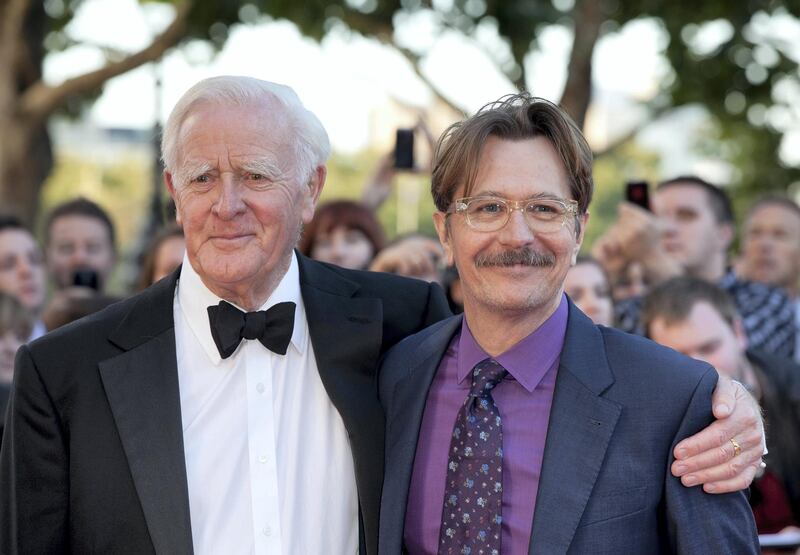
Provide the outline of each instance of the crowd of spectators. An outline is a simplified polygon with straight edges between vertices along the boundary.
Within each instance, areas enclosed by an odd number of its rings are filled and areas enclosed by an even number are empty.
[[[765,411],[770,449],[767,470],[755,483],[751,501],[760,532],[775,532],[800,524],[800,365],[800,207],[787,196],[766,196],[751,206],[741,225],[739,253],[730,252],[738,231],[727,191],[695,176],[682,176],[659,183],[652,193],[652,205],[648,208],[621,202],[616,220],[594,244],[591,255],[578,256],[565,281],[565,293],[594,323],[644,335],[685,354],[711,363],[718,371],[744,383]],[[13,373],[13,356],[19,345],[119,300],[107,290],[119,257],[114,222],[98,204],[82,197],[57,205],[45,218],[41,245],[29,228],[11,215],[0,216],[0,405],[4,405]],[[437,239],[419,234],[402,235],[389,242],[376,213],[396,172],[389,156],[381,160],[361,201],[337,200],[318,205],[314,219],[303,231],[297,249],[305,256],[352,269],[390,272],[437,282],[445,288],[452,311],[460,311],[460,283]],[[174,222],[153,236],[142,254],[139,275],[131,289],[142,290],[175,270],[183,261],[185,245],[182,229]]]

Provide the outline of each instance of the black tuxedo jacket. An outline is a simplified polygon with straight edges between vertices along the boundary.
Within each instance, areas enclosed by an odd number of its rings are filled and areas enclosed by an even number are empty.
[[[172,307],[178,272],[142,293],[37,340],[19,351],[0,462],[0,551],[4,553],[119,553],[176,555],[193,552],[185,465]],[[378,514],[383,473],[384,416],[377,398],[376,366],[381,354],[398,341],[449,314],[444,295],[438,286],[385,274],[349,271],[299,256],[301,289],[320,376],[348,431],[354,459],[359,502],[360,553],[377,553]]]

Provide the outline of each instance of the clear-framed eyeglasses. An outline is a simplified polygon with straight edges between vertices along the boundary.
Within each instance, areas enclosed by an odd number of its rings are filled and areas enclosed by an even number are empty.
[[[481,232],[491,232],[500,230],[507,224],[513,211],[518,210],[523,214],[530,229],[539,233],[553,233],[558,231],[578,214],[578,203],[574,200],[561,199],[544,197],[521,200],[513,200],[491,196],[457,198],[447,214],[462,214],[471,228]]]

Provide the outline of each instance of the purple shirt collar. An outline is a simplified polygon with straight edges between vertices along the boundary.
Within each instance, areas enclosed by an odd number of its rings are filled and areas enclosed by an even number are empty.
[[[568,318],[568,306],[566,295],[562,294],[561,302],[555,311],[542,325],[501,355],[493,358],[500,364],[529,392],[533,391],[559,356],[563,346]],[[458,369],[457,378],[460,385],[470,375],[475,365],[490,356],[480,346],[473,336],[465,317],[458,345]]]

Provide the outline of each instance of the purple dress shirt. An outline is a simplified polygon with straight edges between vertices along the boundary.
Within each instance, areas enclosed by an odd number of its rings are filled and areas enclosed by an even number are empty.
[[[535,331],[495,359],[510,373],[492,392],[503,422],[503,449],[502,554],[507,555],[527,554],[528,550],[551,406],[559,361],[566,331],[568,308],[566,297],[562,295],[562,300],[555,312]],[[489,356],[476,342],[465,320],[460,332],[454,336],[439,366],[429,391],[423,416],[411,480],[405,520],[404,542],[411,555],[437,554],[446,478],[449,445],[456,416],[470,389],[472,368],[479,362]]]

